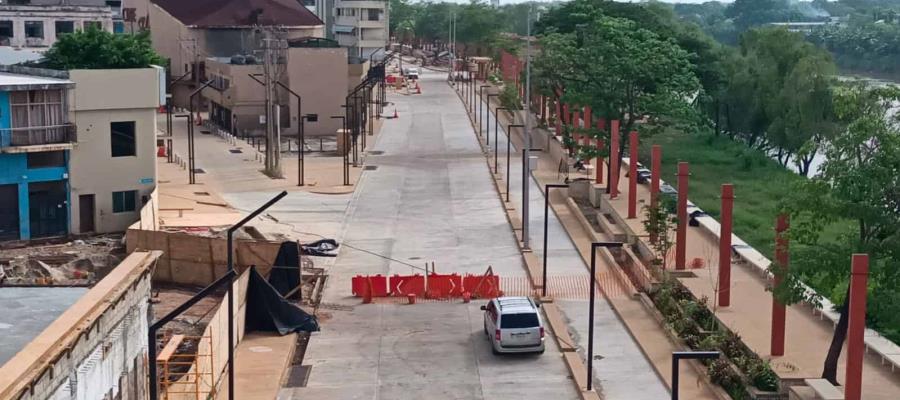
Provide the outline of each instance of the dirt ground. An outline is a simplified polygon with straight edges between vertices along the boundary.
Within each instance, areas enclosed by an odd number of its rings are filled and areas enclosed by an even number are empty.
[[[46,241],[42,243],[32,242],[20,246],[14,245],[0,249],[0,286],[89,286],[100,280],[126,256],[122,234],[108,234],[72,239]]]

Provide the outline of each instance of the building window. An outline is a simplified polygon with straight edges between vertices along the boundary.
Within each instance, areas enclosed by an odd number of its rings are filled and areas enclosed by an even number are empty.
[[[65,151],[48,151],[46,152],[31,152],[27,153],[27,168],[30,169],[44,168],[61,167],[65,167],[66,164]]]
[[[25,34],[26,38],[44,38],[43,23],[42,21],[24,21]]]
[[[12,91],[10,97],[12,125],[13,131],[19,131],[25,134],[29,133],[37,135],[64,133],[65,116],[63,110],[63,92],[59,90],[31,90],[29,91]]]
[[[368,21],[379,21],[382,10],[378,9],[368,9]]]
[[[5,39],[7,43],[2,45],[8,45],[8,38],[13,38],[14,36],[13,22],[7,20],[5,21],[0,21],[0,40]]]
[[[74,33],[75,28],[74,21],[55,21],[55,31],[57,36],[60,36],[62,34]]]
[[[83,29],[86,31],[93,27],[97,29],[98,30],[102,30],[102,22],[100,21],[84,21],[83,24]]]
[[[136,205],[137,191],[134,190],[130,191],[112,192],[113,206],[113,213],[134,212],[136,209]]]
[[[135,121],[128,121],[126,122],[113,122],[110,124],[111,140],[111,151],[112,157],[136,156],[136,142]]]

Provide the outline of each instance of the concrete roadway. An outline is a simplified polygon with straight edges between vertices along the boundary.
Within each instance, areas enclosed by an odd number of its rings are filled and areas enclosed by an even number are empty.
[[[395,106],[401,117],[386,122],[372,149],[385,153],[368,156],[367,164],[378,169],[365,172],[348,208],[342,238],[345,245],[330,272],[324,295],[324,311],[332,316],[323,319],[323,331],[312,336],[304,363],[312,366],[307,387],[283,389],[280,398],[355,399],[575,399],[578,395],[557,347],[550,340],[543,356],[493,356],[483,332],[480,303],[426,302],[415,305],[388,303],[364,305],[350,295],[350,277],[359,274],[407,274],[419,271],[426,261],[435,261],[438,272],[482,273],[490,264],[501,277],[525,276],[521,256],[464,111],[440,74],[424,72],[422,96],[389,95],[396,105],[387,107],[385,114],[392,114]]]

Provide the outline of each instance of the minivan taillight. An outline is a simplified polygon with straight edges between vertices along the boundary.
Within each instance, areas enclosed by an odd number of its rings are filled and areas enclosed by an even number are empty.
[[[495,340],[498,342],[502,341],[501,340],[501,333],[500,329],[496,329],[495,332]]]
[[[540,337],[543,339],[545,336],[545,331],[543,326],[541,326],[540,329]]]

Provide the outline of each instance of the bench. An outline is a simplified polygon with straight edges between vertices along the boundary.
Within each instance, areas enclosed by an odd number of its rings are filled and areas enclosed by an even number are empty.
[[[806,379],[804,383],[815,392],[817,400],[844,400],[844,393],[825,379]]]

